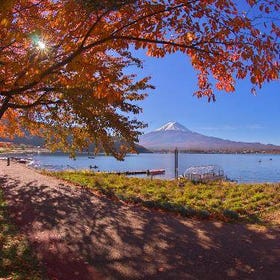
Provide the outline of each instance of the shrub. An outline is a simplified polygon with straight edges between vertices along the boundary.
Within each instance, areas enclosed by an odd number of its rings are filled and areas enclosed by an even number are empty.
[[[206,210],[200,210],[196,212],[198,213],[197,214],[199,218],[204,219],[208,219],[210,216],[210,212]]]
[[[193,184],[189,181],[183,180],[179,181],[182,185],[178,186],[178,181],[137,178],[107,174],[75,171],[70,172],[66,172],[47,173],[57,177],[95,189],[108,196],[117,197],[121,200],[132,203],[141,204],[147,207],[160,208],[168,211],[180,213],[183,216],[196,216],[205,219],[210,217],[214,217],[219,219],[234,220],[243,219],[247,220],[254,215],[260,217],[264,212],[274,208],[279,208],[280,194],[280,184],[263,184],[249,185],[224,182],[218,182],[206,184],[199,183]]]
[[[226,209],[222,212],[222,213],[224,217],[225,217],[231,220],[238,220],[239,218],[239,214],[236,212],[232,210]]]

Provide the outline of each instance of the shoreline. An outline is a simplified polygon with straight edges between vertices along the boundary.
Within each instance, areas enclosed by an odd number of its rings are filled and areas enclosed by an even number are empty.
[[[12,161],[10,166],[6,165],[4,160],[0,160],[0,166],[6,166],[10,170],[13,166],[25,168],[36,173],[36,174],[63,181],[78,187],[85,187],[89,190],[105,196],[110,199],[134,205],[161,211],[170,214],[180,215],[186,217],[199,219],[203,217],[208,220],[240,222],[275,226],[280,224],[280,206],[276,202],[275,206],[271,206],[264,207],[265,204],[261,203],[262,210],[254,213],[255,218],[251,217],[252,213],[246,208],[248,203],[244,205],[244,214],[241,210],[241,215],[234,211],[235,203],[231,203],[225,208],[221,210],[210,207],[204,200],[204,196],[199,195],[200,192],[213,192],[213,196],[208,196],[210,201],[220,199],[214,195],[218,191],[217,186],[225,189],[218,192],[221,194],[224,193],[223,203],[228,203],[228,198],[227,189],[232,188],[233,192],[242,192],[238,194],[244,196],[244,193],[250,191],[251,195],[258,197],[259,193],[258,188],[262,187],[264,194],[267,194],[266,188],[272,188],[271,191],[279,187],[280,183],[242,183],[221,181],[196,184],[185,180],[179,180],[179,188],[177,191],[178,185],[176,179],[170,180],[156,178],[153,180],[147,177],[143,178],[114,174],[103,172],[92,172],[86,169],[78,170],[69,169],[57,171],[37,168],[31,165],[16,161]],[[142,190],[147,188],[143,185],[151,186],[152,183],[155,191],[160,187],[162,191],[157,193],[161,197],[168,197],[172,194],[165,193],[164,186],[169,184],[169,188],[175,188],[173,192],[182,191],[181,201],[183,198],[184,188],[192,189],[193,195],[206,204],[204,208],[197,208],[196,203],[192,207],[189,201],[184,204],[177,204],[175,200],[160,201],[156,197],[142,198],[140,189],[138,194],[129,191],[130,195],[128,197],[125,188],[126,184],[131,185],[137,190],[140,183]],[[95,183],[90,187],[83,184],[83,179],[79,176],[84,176],[86,181],[87,176],[93,177],[100,177],[97,181],[97,185],[101,183],[100,187],[95,187]],[[120,193],[116,192],[113,181],[111,184],[113,189],[107,187],[103,188],[102,184],[107,185],[106,180],[115,180],[120,183],[119,187],[124,190]],[[64,174],[68,176],[67,174],[73,174],[74,178],[80,177],[82,181],[72,180],[57,174]],[[125,180],[124,186],[121,185],[123,180]],[[271,202],[276,200],[271,197]]]
[[[43,148],[28,148],[24,149],[18,149],[6,150],[1,150],[0,155],[0,156],[11,155],[29,154],[34,154],[47,153],[51,153],[51,151],[47,149]]]
[[[133,154],[128,154],[124,161],[119,162],[112,157],[104,154],[91,155],[86,152],[77,154],[75,159],[70,158],[68,154],[61,152],[51,152],[48,150],[42,150],[38,153],[33,150],[20,153],[13,152],[4,154],[0,154],[0,159],[5,160],[9,159],[17,161],[21,160],[26,163],[30,163],[36,169],[43,169],[52,171],[71,170],[81,171],[82,170],[105,173],[132,173],[141,170],[165,170],[165,174],[161,175],[156,175],[152,178],[166,180],[174,180],[173,171],[165,160],[172,162],[174,160],[171,154],[150,154],[142,153],[137,155]],[[189,157],[181,154],[180,178],[185,171],[182,167],[184,161],[197,162],[197,165],[190,165],[190,167],[205,166],[206,162],[213,162],[213,164],[224,170],[224,173],[228,181],[240,184],[275,184],[280,183],[280,176],[277,172],[280,161],[278,155],[271,155],[261,154],[259,158],[258,155],[252,155],[247,159],[247,155],[242,154],[236,155],[226,155],[216,154],[212,156],[206,153],[204,157],[198,154]],[[236,165],[239,160],[248,160],[249,168],[242,169],[242,166]],[[225,160],[229,160],[232,165],[224,166]],[[165,163],[163,164],[158,163],[157,157],[161,158]],[[134,176],[141,178],[150,178],[147,176]],[[148,165],[142,164],[148,161]]]
[[[83,279],[137,279],[141,277],[147,279],[206,279],[210,274],[213,279],[226,279],[233,275],[239,279],[258,279],[259,274],[266,279],[278,279],[280,275],[280,270],[278,262],[280,255],[280,229],[251,224],[235,223],[184,218],[111,200],[106,197],[98,195],[86,188],[78,187],[61,180],[41,174],[23,165],[17,164],[7,167],[4,162],[0,160],[0,174],[1,186],[11,215],[21,231],[28,239],[45,270],[50,278],[65,279],[77,279],[77,274]]]

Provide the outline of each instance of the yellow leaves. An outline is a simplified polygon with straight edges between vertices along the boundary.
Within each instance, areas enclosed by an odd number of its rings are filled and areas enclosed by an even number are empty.
[[[245,68],[239,68],[237,72],[237,75],[236,75],[238,79],[244,79],[247,75],[247,69]]]
[[[275,69],[270,69],[269,74],[270,81],[271,80],[275,80],[279,79],[279,71],[278,71]]]
[[[121,19],[122,15],[122,13],[118,11],[115,12],[115,17]]]
[[[8,19],[4,18],[3,18],[0,23],[0,25],[5,26],[3,27],[7,27],[9,23]]]
[[[4,128],[5,130],[4,125],[3,121],[0,120],[0,136],[3,137],[4,135]]]
[[[145,53],[149,56],[160,58],[165,56],[166,52],[163,48],[155,48],[151,47],[153,48],[148,48],[147,52]]]
[[[195,39],[195,35],[191,32],[187,32],[186,37],[187,40],[191,42],[192,41]]]
[[[95,98],[103,100],[106,100],[107,105],[108,104],[112,104],[116,102],[118,102],[122,100],[122,96],[121,91],[116,88],[113,87],[110,82],[108,83],[105,82],[100,84],[95,87],[93,92],[92,93],[94,97]]]
[[[128,121],[122,114],[137,114],[141,109],[131,104],[146,97],[138,92],[153,88],[145,80],[135,81],[136,75],[125,76],[126,67],[132,65],[142,66],[129,50],[133,47],[145,49],[147,55],[160,58],[169,53],[180,51],[190,58],[192,65],[199,74],[197,96],[213,99],[213,90],[212,79],[218,90],[229,92],[234,91],[234,78],[242,79],[249,75],[252,83],[261,86],[263,82],[277,79],[279,74],[279,48],[275,43],[280,31],[276,23],[268,24],[265,28],[273,32],[261,33],[258,26],[253,26],[251,19],[237,7],[234,1],[212,0],[202,0],[192,1],[188,6],[184,0],[164,1],[140,1],[135,5],[128,5],[110,10],[99,19],[102,14],[99,10],[86,9],[84,5],[80,6],[83,1],[70,0],[66,1],[41,0],[40,5],[28,5],[33,1],[0,1],[0,91],[18,92],[12,101],[22,105],[37,100],[44,93],[44,100],[51,101],[47,106],[40,104],[28,110],[16,110],[21,118],[21,124],[24,115],[25,125],[37,123],[45,124],[51,133],[61,130],[61,134],[66,138],[74,124],[93,134],[95,130],[103,136],[95,135],[95,141],[110,147],[108,131],[125,135],[137,135],[136,130],[143,124]],[[29,38],[34,32],[47,43],[47,52],[39,51]],[[10,15],[15,3],[22,10],[14,21]],[[16,116],[10,116],[9,125],[16,133]],[[82,134],[72,147],[81,145],[86,136]],[[270,13],[273,4],[266,3],[262,11]],[[248,0],[249,5],[262,5],[253,0]],[[69,143],[65,140],[60,144],[69,147]],[[77,128],[74,137],[79,137]],[[99,0],[98,9],[102,6]],[[98,127],[93,126],[98,122]]]
[[[69,52],[73,50],[74,48],[74,46],[72,44],[68,43],[67,43],[63,45],[63,48],[64,52],[68,53]]]
[[[235,88],[233,84],[230,84],[228,83],[225,88],[225,91],[228,92],[232,92],[236,89]]]
[[[11,109],[8,109],[0,121],[0,137],[9,138],[13,139],[16,135],[21,136],[23,135],[20,124],[19,116],[18,112]]]

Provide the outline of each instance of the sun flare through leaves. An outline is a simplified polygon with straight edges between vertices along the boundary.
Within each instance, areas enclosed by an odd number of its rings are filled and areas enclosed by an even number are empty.
[[[155,57],[163,57],[168,54],[180,52],[188,56],[198,78],[196,96],[215,100],[215,91],[234,92],[237,79],[250,79],[253,93],[265,83],[279,79],[279,14],[280,4],[278,0],[245,1],[238,2],[229,0],[196,0],[192,1],[174,0],[164,1],[124,0],[96,1],[92,0],[82,1],[78,0],[56,1],[23,0],[15,1],[0,1],[0,109],[1,135],[7,137],[27,131],[44,136],[51,148],[67,151],[85,150],[90,143],[95,143],[96,151],[102,149],[121,159],[126,151],[133,149],[141,130],[145,125],[133,116],[141,113],[140,102],[153,87],[149,82],[149,77],[138,77],[134,74],[127,74],[130,66],[142,68],[142,63],[135,55],[134,49],[144,49],[148,55]],[[123,151],[119,154],[113,145],[117,138],[124,142]]]

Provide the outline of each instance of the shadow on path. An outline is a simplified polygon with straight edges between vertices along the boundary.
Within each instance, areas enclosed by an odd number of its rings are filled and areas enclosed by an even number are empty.
[[[242,224],[225,224],[220,222],[204,221],[177,218],[168,214],[154,212],[133,206],[129,206],[95,195],[86,189],[73,187],[54,179],[50,178],[50,183],[42,184],[41,176],[47,182],[48,177],[29,170],[41,178],[34,180],[20,180],[13,176],[0,175],[0,185],[3,189],[12,216],[22,231],[26,233],[38,256],[45,267],[49,276],[59,279],[192,279],[280,279],[280,230]]]

